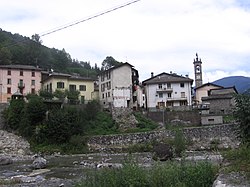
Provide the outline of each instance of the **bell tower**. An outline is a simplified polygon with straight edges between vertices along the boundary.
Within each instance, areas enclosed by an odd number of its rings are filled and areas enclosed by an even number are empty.
[[[198,55],[196,52],[196,60],[195,58],[193,63],[194,65],[195,81],[195,86],[196,88],[202,85],[203,84],[202,77],[202,69],[201,65],[202,63],[201,59],[198,59]]]

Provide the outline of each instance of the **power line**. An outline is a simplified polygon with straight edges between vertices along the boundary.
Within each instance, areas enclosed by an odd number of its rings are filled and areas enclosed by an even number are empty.
[[[128,2],[122,5],[117,6],[113,8],[107,10],[96,14],[92,16],[86,18],[82,20],[74,22],[64,26],[62,26],[58,28],[56,28],[50,31],[46,32],[43,35],[42,33],[38,35],[41,37],[54,33],[67,28],[70,27],[74,26],[76,25],[90,20],[104,15],[114,11],[125,7],[140,1],[142,0],[134,0],[129,2]]]
[[[112,8],[101,12],[88,17],[84,19],[67,24],[63,26],[60,26],[48,31],[37,34],[41,37],[57,32],[62,30],[76,25],[93,19],[104,15],[117,10],[125,7],[138,2],[142,0],[134,0],[126,3]],[[21,40],[16,42],[16,43],[3,46],[1,47],[9,47],[17,45],[18,43],[22,43],[28,40],[25,38]]]

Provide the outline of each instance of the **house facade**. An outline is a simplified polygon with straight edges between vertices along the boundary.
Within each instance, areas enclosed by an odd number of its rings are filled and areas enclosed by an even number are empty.
[[[209,95],[205,97],[202,97],[202,102],[207,103],[209,107],[209,114],[230,114],[232,113],[234,108],[235,108],[236,102],[235,104],[234,94],[238,94],[238,93],[235,87],[229,87],[225,88],[221,88],[211,89]]]
[[[80,93],[78,100],[83,104],[91,100],[95,99],[97,98],[92,98],[95,96],[94,91],[94,79],[86,77],[77,76],[66,74],[53,72],[47,73],[49,72],[44,72],[44,74],[49,74],[44,76],[46,77],[42,80],[42,85],[43,89],[48,91],[52,93],[58,90],[56,89],[66,91],[64,90],[73,91],[79,91]]]
[[[200,86],[195,88],[195,99],[196,105],[198,105],[202,104],[202,97],[206,97],[210,95],[210,90],[215,89],[223,88],[224,87],[211,83],[208,83],[204,84]]]
[[[33,66],[23,65],[0,65],[0,103],[5,103],[9,102],[10,99],[13,94],[18,92],[25,96],[30,93],[35,94],[41,89],[41,69]]]
[[[123,63],[119,65],[118,66],[112,67],[104,71],[100,74],[98,79],[99,81],[99,98],[100,102],[105,108],[110,107],[121,107],[132,108],[134,104],[137,100],[137,95],[133,95],[135,94],[136,86],[138,83],[138,71],[134,69],[132,65],[128,63]]]
[[[150,78],[142,82],[144,86],[146,98],[146,106],[148,110],[154,110],[158,108],[170,108],[180,110],[185,110],[191,106],[192,102],[191,92],[193,80],[187,77],[182,76],[172,73],[169,74],[164,72],[155,76],[154,77],[152,73]]]

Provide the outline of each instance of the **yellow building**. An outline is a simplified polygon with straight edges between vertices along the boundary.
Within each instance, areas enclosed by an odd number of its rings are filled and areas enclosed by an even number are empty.
[[[95,80],[91,78],[87,77],[83,77],[72,75],[60,73],[50,72],[52,73],[44,72],[43,71],[43,75],[42,86],[43,90],[46,90],[52,93],[54,93],[57,89],[65,91],[65,90],[72,91],[78,91],[80,92],[79,96],[78,100],[79,98],[80,103],[86,103],[91,100],[97,99],[93,93],[95,92],[94,88],[94,84]]]

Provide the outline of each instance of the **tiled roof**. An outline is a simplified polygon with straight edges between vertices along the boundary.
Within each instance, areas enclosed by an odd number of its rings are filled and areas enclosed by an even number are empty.
[[[34,66],[26,65],[0,65],[0,68],[7,69],[17,69],[30,70],[34,70],[41,71],[41,69]]]
[[[48,72],[43,72],[43,74],[47,74],[49,76],[47,77],[42,81],[44,81],[50,78],[51,77],[63,77],[73,80],[83,80],[94,81],[95,79],[88,77],[84,77],[73,75],[61,73],[56,72],[52,72],[46,73]]]
[[[192,84],[193,80],[187,77],[182,76],[172,73],[174,74],[169,74],[164,72],[160,74],[159,74],[148,79],[143,81],[142,83],[145,84],[149,84],[166,83],[170,83],[187,82],[191,82]]]
[[[195,88],[196,90],[203,87],[208,86],[214,86],[220,88],[224,88],[222,86],[214,84],[215,83],[204,83],[206,84],[202,84],[201,86]]]
[[[108,69],[103,71],[104,72],[99,73],[101,74],[105,73],[105,72],[113,70],[123,66],[126,65],[130,66],[131,68],[135,67],[127,62],[124,63],[122,63],[116,66],[114,66]]]

